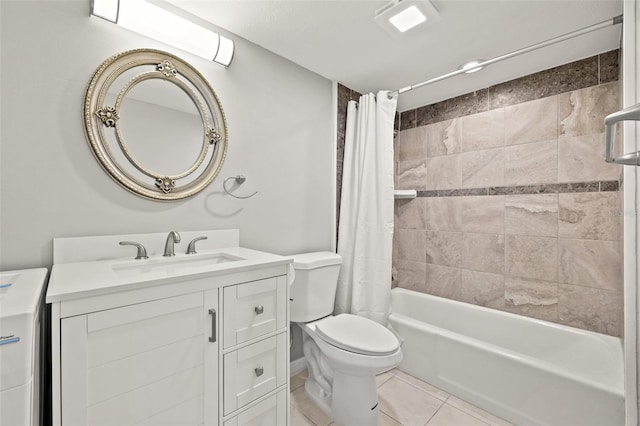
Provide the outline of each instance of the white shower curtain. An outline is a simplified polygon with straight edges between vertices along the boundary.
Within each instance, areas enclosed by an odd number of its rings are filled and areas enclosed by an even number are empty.
[[[369,318],[386,326],[389,308],[392,260],[392,248],[394,209],[393,144],[394,119],[397,102],[397,94],[390,96],[388,91],[379,91],[376,99],[373,94],[363,95],[357,105],[353,100],[348,105],[338,241],[338,252],[343,258],[336,299],[336,313],[351,313]]]

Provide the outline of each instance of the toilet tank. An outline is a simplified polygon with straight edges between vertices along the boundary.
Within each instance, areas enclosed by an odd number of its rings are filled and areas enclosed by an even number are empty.
[[[315,252],[296,255],[293,256],[293,267],[295,271],[295,277],[290,289],[290,321],[295,322],[309,322],[333,314],[339,272],[342,261],[341,255],[331,252]]]

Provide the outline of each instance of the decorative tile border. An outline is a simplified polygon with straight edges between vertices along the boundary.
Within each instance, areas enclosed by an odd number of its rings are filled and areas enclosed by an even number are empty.
[[[400,113],[400,130],[404,130],[464,116],[551,96],[596,85],[618,80],[619,72],[619,49],[614,50],[505,82],[433,104],[406,111]]]
[[[595,192],[604,192],[619,191],[620,185],[618,181],[594,181],[592,182],[564,183],[517,186],[508,186],[477,188],[463,189],[441,190],[417,191],[417,197],[451,197],[474,196],[508,195],[543,194],[566,193]]]

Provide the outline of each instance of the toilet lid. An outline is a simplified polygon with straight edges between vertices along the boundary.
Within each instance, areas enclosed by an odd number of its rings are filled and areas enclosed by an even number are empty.
[[[354,315],[348,314],[340,314],[317,322],[316,329],[317,335],[329,344],[348,351],[366,355],[388,355],[394,353],[398,350],[398,340],[392,332],[380,324],[372,320]]]

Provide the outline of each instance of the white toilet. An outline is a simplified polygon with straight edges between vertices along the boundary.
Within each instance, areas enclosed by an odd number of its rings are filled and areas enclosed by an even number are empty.
[[[342,260],[340,256],[331,252],[317,252],[293,256],[295,276],[290,292],[290,319],[302,328],[304,339],[303,347],[309,373],[305,386],[306,391],[312,400],[339,424],[365,426],[378,424],[379,411],[375,375],[395,367],[402,361],[402,353],[398,340],[391,331],[378,323],[369,319],[349,314],[333,315],[338,276]]]

